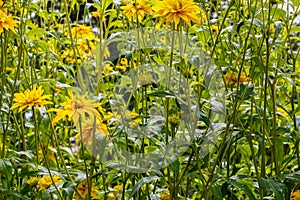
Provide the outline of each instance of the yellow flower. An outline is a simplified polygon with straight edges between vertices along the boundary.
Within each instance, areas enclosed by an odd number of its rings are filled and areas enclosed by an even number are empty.
[[[282,116],[286,119],[289,117],[289,114],[283,109],[279,107],[277,109],[277,114],[281,115]]]
[[[128,67],[128,60],[126,58],[122,58],[120,62],[120,64],[126,67]]]
[[[55,161],[55,152],[51,150],[52,146],[47,146],[45,150],[41,149],[38,151],[40,152],[38,152],[41,157],[45,158],[46,155],[47,157],[47,159],[53,161]]]
[[[31,177],[27,180],[27,184],[29,184],[31,186],[36,186],[41,178],[39,177]]]
[[[88,144],[88,145],[92,143],[94,130],[94,120],[92,119],[87,119],[89,120],[85,120],[82,124],[82,134],[83,138],[82,138],[84,144]],[[100,134],[108,135],[108,130],[106,125],[102,123],[99,119],[96,119],[96,129],[95,133]],[[81,138],[81,134],[79,133],[75,138],[78,140],[80,140]]]
[[[122,190],[122,186],[121,185],[117,185],[113,187],[113,193],[109,193],[108,196],[108,198],[109,200],[122,199],[122,194],[117,195],[119,194],[118,193]]]
[[[212,24],[211,29],[214,34],[218,34],[219,33],[219,29],[218,26],[214,25],[213,26]]]
[[[95,108],[99,107],[101,112],[103,112],[103,110],[100,105],[100,104],[95,102],[95,100],[87,99],[87,94],[83,95],[75,95],[74,97],[72,92],[69,92],[69,96],[66,101],[60,104],[63,108],[64,109],[59,109],[53,108],[48,110],[48,112],[52,112],[53,111],[57,113],[56,117],[52,120],[52,126],[60,120],[63,119],[68,116],[68,118],[73,120],[75,126],[78,123],[80,116],[83,118],[87,115],[90,117],[96,116],[96,118],[101,119],[101,117],[97,109]]]
[[[14,96],[15,96],[14,100],[16,103],[10,108],[13,109],[19,107],[19,112],[20,112],[27,107],[31,108],[34,106],[43,106],[49,104],[53,104],[45,99],[50,99],[51,95],[43,95],[44,90],[43,92],[42,86],[39,86],[39,89],[35,84],[33,87],[33,90],[27,90],[22,93],[15,93]]]
[[[238,75],[236,72],[228,71],[227,71],[225,75],[225,80],[227,85],[228,84],[233,85],[237,83]],[[241,83],[246,82],[248,81],[248,77],[244,74],[241,74],[240,79],[239,83],[240,82]]]
[[[275,32],[275,28],[274,24],[271,24],[269,27],[268,33],[270,34],[274,34]]]
[[[109,64],[106,64],[104,67],[104,74],[106,75],[108,73],[113,71],[113,67]]]
[[[170,200],[170,195],[168,194],[161,194],[161,199],[164,200]]]
[[[175,25],[175,29],[179,23],[181,18],[187,25],[191,26],[191,21],[196,22],[194,23],[200,24],[200,20],[197,14],[201,12],[201,9],[192,1],[194,0],[164,0],[159,2],[159,5],[153,7],[153,10],[158,14],[156,15],[163,18],[158,22],[157,26],[160,26],[164,19],[166,20],[166,24],[165,27],[167,28],[169,25],[170,21],[174,21]]]
[[[300,200],[300,191],[296,191],[292,193],[291,196],[291,200]]]
[[[80,194],[83,198],[85,200],[87,199],[88,189],[88,185],[87,181],[84,181],[80,183],[77,187],[77,189]],[[97,197],[96,192],[98,192],[98,191],[95,186],[92,186],[92,191],[91,195],[93,199],[96,199]],[[75,192],[74,195],[76,200],[77,200],[81,199]]]
[[[95,38],[95,36],[92,30],[92,27],[90,26],[82,25],[78,25],[74,27],[72,27],[71,31],[73,38],[77,38],[75,37],[87,39],[91,40]]]
[[[54,184],[62,183],[63,181],[61,180],[59,175],[54,175],[52,176],[53,180],[53,183],[50,176],[51,175],[44,175],[43,177],[39,179],[38,183],[39,189],[39,191],[41,191],[48,188]]]
[[[86,57],[90,56],[95,49],[96,48],[94,43],[89,41],[89,43],[87,40],[83,39],[79,39],[77,42],[77,46],[80,56],[85,57]]]
[[[4,11],[0,10],[0,34],[4,32],[4,28],[6,30],[10,30],[14,32],[15,34],[15,29],[14,31],[16,24],[17,26],[17,21],[13,19],[14,18],[10,15],[7,15]]]
[[[147,14],[152,14],[152,12],[151,7],[144,1],[146,0],[132,0],[128,5],[119,7],[123,10],[123,11],[126,17],[130,20],[136,17],[136,14],[138,14],[138,18],[139,20],[143,19],[144,15]]]

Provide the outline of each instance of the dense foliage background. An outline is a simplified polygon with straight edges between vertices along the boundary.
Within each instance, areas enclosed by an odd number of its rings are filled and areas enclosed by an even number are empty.
[[[300,92],[299,21],[298,17],[300,2],[296,0],[281,1],[277,0],[233,0],[229,1],[177,0],[148,1],[144,0],[108,0],[78,1],[74,0],[30,1],[7,0],[0,2],[0,106],[0,199],[212,199],[300,199],[300,154],[299,150]],[[122,150],[141,157],[132,159],[122,155]],[[152,157],[152,152],[167,152],[161,157]],[[172,147],[172,141],[177,141]]]

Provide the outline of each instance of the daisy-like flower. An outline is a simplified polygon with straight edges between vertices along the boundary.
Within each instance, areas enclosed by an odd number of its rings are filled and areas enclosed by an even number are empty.
[[[91,40],[95,38],[95,36],[92,30],[92,27],[90,26],[82,25],[78,25],[74,27],[72,27],[71,31],[73,38],[82,38],[86,39]]]
[[[158,22],[157,26],[159,27],[164,20],[166,20],[166,24],[165,27],[167,28],[169,25],[171,21],[173,21],[176,29],[181,19],[188,25],[191,26],[191,21],[200,24],[200,20],[197,14],[201,13],[201,9],[195,4],[193,0],[163,0],[162,2],[161,0],[157,6],[153,6],[153,9],[156,13],[157,17],[161,17],[162,19]]]
[[[236,73],[237,72],[227,71],[225,75],[225,80],[227,85],[228,84],[233,85],[237,83],[238,79],[238,74]],[[241,83],[246,82],[248,81],[248,77],[244,74],[242,73],[240,77],[240,78],[239,82]]]
[[[48,188],[54,184],[62,183],[63,181],[61,180],[59,175],[54,175],[52,176],[53,180],[52,182],[50,175],[44,175],[43,177],[38,180],[38,183],[39,191],[41,191]]]
[[[126,17],[130,20],[135,18],[138,13],[138,18],[139,20],[143,19],[144,15],[147,14],[152,14],[152,12],[151,7],[147,4],[145,0],[132,0],[128,5],[119,7],[123,10],[123,11]]]
[[[103,112],[103,110],[99,103],[97,103],[93,100],[87,98],[87,94],[83,95],[76,95],[74,96],[72,92],[69,92],[69,96],[66,101],[60,104],[63,108],[62,109],[58,109],[54,108],[48,110],[48,112],[53,112],[53,111],[57,113],[56,117],[52,120],[52,125],[53,125],[59,121],[59,120],[64,119],[67,117],[73,120],[75,126],[79,121],[80,117],[85,118],[86,114],[90,117],[96,116],[96,118],[101,119],[101,117],[99,111],[95,108],[100,108],[100,111]]]
[[[36,186],[41,178],[39,177],[31,177],[27,180],[27,184],[29,184],[31,186]]]
[[[93,139],[93,135],[94,131],[98,134],[102,134],[106,135],[108,134],[108,130],[106,125],[102,123],[99,119],[96,119],[96,125],[95,123],[96,130],[94,130],[94,120],[92,119],[87,119],[89,120],[85,120],[82,124],[82,133],[77,135],[74,137],[78,140],[80,140],[81,138],[81,134],[83,138],[82,138],[83,143],[90,145],[91,144]]]
[[[87,181],[84,181],[80,183],[77,187],[77,189],[80,194],[83,198],[85,200],[87,198],[88,190],[88,186]],[[94,186],[92,186],[92,190],[91,194],[92,198],[97,198],[97,197],[96,193],[98,192],[97,188]],[[77,200],[81,199],[75,192],[74,195],[76,200]]]
[[[15,34],[15,26],[17,25],[17,21],[13,19],[14,18],[10,15],[8,15],[2,10],[0,10],[0,34],[4,32],[4,28],[6,30],[10,30],[14,32]]]
[[[53,103],[46,100],[51,98],[51,95],[43,95],[44,90],[43,92],[42,86],[37,87],[35,84],[33,87],[33,90],[27,90],[22,93],[16,93],[14,94],[15,98],[13,99],[16,103],[15,102],[11,108],[12,109],[20,107],[19,108],[19,112],[20,112],[27,107],[31,108],[34,106],[43,106],[48,104],[52,104]]]
[[[291,196],[291,200],[300,200],[300,191],[296,191],[292,193]]]
[[[77,46],[80,56],[84,57],[88,57],[92,55],[92,51],[93,53],[95,49],[96,48],[94,43],[92,42],[88,42],[84,39],[79,39],[77,42]]]

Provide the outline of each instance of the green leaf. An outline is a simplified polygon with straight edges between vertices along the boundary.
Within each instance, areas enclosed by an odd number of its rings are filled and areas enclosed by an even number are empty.
[[[174,161],[169,167],[170,167],[170,170],[171,168],[174,173],[179,173],[180,168],[180,164],[178,160]]]
[[[69,182],[65,182],[62,187],[62,192],[63,196],[68,196],[70,200],[71,199],[72,199],[74,191],[74,189],[76,186],[76,184],[74,183]]]
[[[223,199],[222,196],[223,198],[222,192],[220,186],[214,185],[209,187],[211,188],[210,189],[212,193],[215,200],[222,200]]]
[[[1,159],[0,160],[0,174],[4,175],[5,177],[6,175],[6,180],[9,181],[11,180],[12,176],[12,168],[13,168],[11,163],[9,159],[5,158]]]
[[[59,146],[59,148],[67,153],[68,153],[69,157],[70,155],[72,159],[74,157],[71,149],[68,147]],[[51,150],[56,153],[57,153],[55,148],[52,148]]]
[[[28,30],[27,37],[29,39],[39,38],[43,36],[45,32],[45,30],[41,28],[34,28],[33,30],[32,28],[29,32]]]
[[[261,178],[261,187],[266,190],[271,191],[275,194],[275,199],[278,200],[284,200],[284,191],[285,185],[279,182],[276,182],[272,179],[267,179]]]
[[[7,151],[15,153],[17,155],[19,156],[17,157],[22,157],[20,156],[24,155],[30,159],[34,158],[34,154],[29,150],[25,151],[15,151],[10,149]]]
[[[132,189],[132,190],[128,198],[129,199],[131,199],[136,192],[145,184],[150,182],[158,180],[160,178],[157,176],[153,176],[151,177],[147,177],[140,179]]]
[[[232,177],[226,181],[233,186],[242,190],[249,198],[250,199],[256,199],[253,193],[247,184],[241,182],[241,180],[237,177]]]
[[[175,96],[175,95],[173,91],[163,90],[165,91],[159,90],[161,91],[152,92],[147,94],[148,97],[152,97],[150,96],[157,97],[167,97],[171,98],[169,97],[174,98]]]
[[[25,200],[29,199],[28,200],[31,198],[26,197],[23,195],[11,189],[4,189],[0,188],[0,197],[5,197],[5,199],[27,199]]]

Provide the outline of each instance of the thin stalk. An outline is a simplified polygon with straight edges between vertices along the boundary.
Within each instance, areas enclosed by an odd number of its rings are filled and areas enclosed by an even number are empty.
[[[38,171],[39,159],[39,143],[40,139],[39,136],[39,132],[37,122],[37,120],[34,107],[32,108],[34,123],[35,137],[36,153],[36,161],[37,159],[36,167]]]
[[[86,198],[89,199],[90,199],[91,189],[92,189],[91,186],[91,181],[89,180],[89,176],[88,169],[84,153],[84,149],[85,149],[83,142],[82,127],[82,118],[80,115],[79,119],[79,123],[80,135],[80,145],[81,145],[80,149],[82,158],[84,163],[85,169],[86,179],[88,186],[88,193]]]

